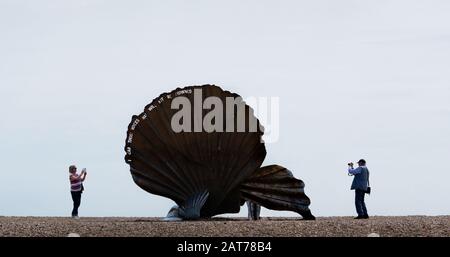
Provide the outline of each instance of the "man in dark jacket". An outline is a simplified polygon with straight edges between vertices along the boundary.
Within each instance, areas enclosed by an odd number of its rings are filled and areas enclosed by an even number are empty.
[[[348,171],[349,175],[353,175],[354,177],[351,187],[351,190],[355,190],[355,205],[358,216],[354,219],[367,219],[369,218],[364,200],[365,193],[369,192],[368,191],[369,183],[369,171],[366,165],[366,160],[362,159],[358,161],[358,168],[354,169],[353,167],[353,163],[349,163]]]

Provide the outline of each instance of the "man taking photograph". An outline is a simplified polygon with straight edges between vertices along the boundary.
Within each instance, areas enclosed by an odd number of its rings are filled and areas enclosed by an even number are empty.
[[[366,165],[366,160],[362,159],[358,161],[358,167],[355,169],[352,162],[348,164],[348,173],[350,176],[354,176],[354,178],[351,186],[351,190],[355,190],[355,205],[358,216],[354,219],[367,219],[369,218],[367,210],[364,199],[366,193],[370,194],[369,177],[369,171]]]

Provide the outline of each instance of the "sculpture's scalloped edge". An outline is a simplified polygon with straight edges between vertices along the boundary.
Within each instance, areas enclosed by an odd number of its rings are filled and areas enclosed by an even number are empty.
[[[130,143],[128,143],[131,129],[136,119],[141,119],[145,113],[145,112],[151,105],[155,105],[159,99],[176,92],[181,90],[185,90],[201,88],[210,86],[215,87],[221,90],[222,92],[230,94],[235,98],[240,97],[245,105],[249,108],[249,112],[251,112],[255,118],[257,118],[252,107],[248,105],[240,95],[224,89],[214,84],[206,84],[202,85],[196,85],[183,87],[183,88],[179,87],[169,92],[162,93],[157,97],[153,99],[150,103],[145,106],[143,112],[138,115],[133,115],[131,121],[128,126],[127,131],[124,150],[126,154],[124,158],[126,163],[130,165],[130,161],[127,158],[129,155],[126,148],[130,147]],[[259,129],[257,133],[259,133],[260,138],[262,138],[264,131],[264,126],[260,124],[259,119],[258,120]]]

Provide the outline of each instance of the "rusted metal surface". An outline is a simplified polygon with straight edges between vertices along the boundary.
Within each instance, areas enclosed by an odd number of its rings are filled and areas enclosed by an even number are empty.
[[[260,167],[266,156],[265,146],[261,139],[263,130],[250,107],[243,102],[239,95],[223,90],[219,87],[211,85],[204,85],[176,89],[171,92],[162,94],[145,107],[144,112],[137,116],[133,116],[128,128],[125,149],[125,161],[129,164],[133,179],[138,186],[150,193],[159,195],[172,199],[179,206],[178,215],[185,219],[194,219],[226,213],[237,213],[247,199],[255,203],[274,210],[288,210],[295,211],[307,218],[309,200],[303,192],[304,184],[285,169],[279,166]],[[239,119],[236,113],[239,107],[233,108],[231,112],[223,107],[223,130],[210,132],[195,130],[212,109],[202,109],[198,118],[198,99],[202,104],[207,97],[216,97],[224,103],[231,98],[245,111],[244,132],[238,130]],[[173,130],[172,124],[174,115],[181,110],[173,108],[173,101],[178,97],[183,97],[193,104],[190,109],[192,130],[177,132]],[[234,132],[225,131],[231,123]],[[256,121],[256,130],[251,130],[254,121]]]

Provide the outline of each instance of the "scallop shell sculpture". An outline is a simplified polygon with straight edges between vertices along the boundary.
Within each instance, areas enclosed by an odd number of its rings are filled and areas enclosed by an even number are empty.
[[[304,182],[293,177],[290,171],[278,165],[261,167],[266,155],[266,150],[262,139],[263,129],[254,115],[252,110],[239,95],[226,91],[215,85],[204,85],[178,88],[169,93],[162,94],[145,107],[144,112],[137,116],[133,116],[128,128],[125,149],[125,160],[130,166],[132,177],[136,184],[147,192],[172,199],[179,207],[171,210],[170,215],[185,219],[197,219],[225,213],[238,213],[241,205],[248,201],[275,210],[287,210],[294,211],[302,215],[304,219],[315,219],[309,209],[310,200],[304,193]]]

